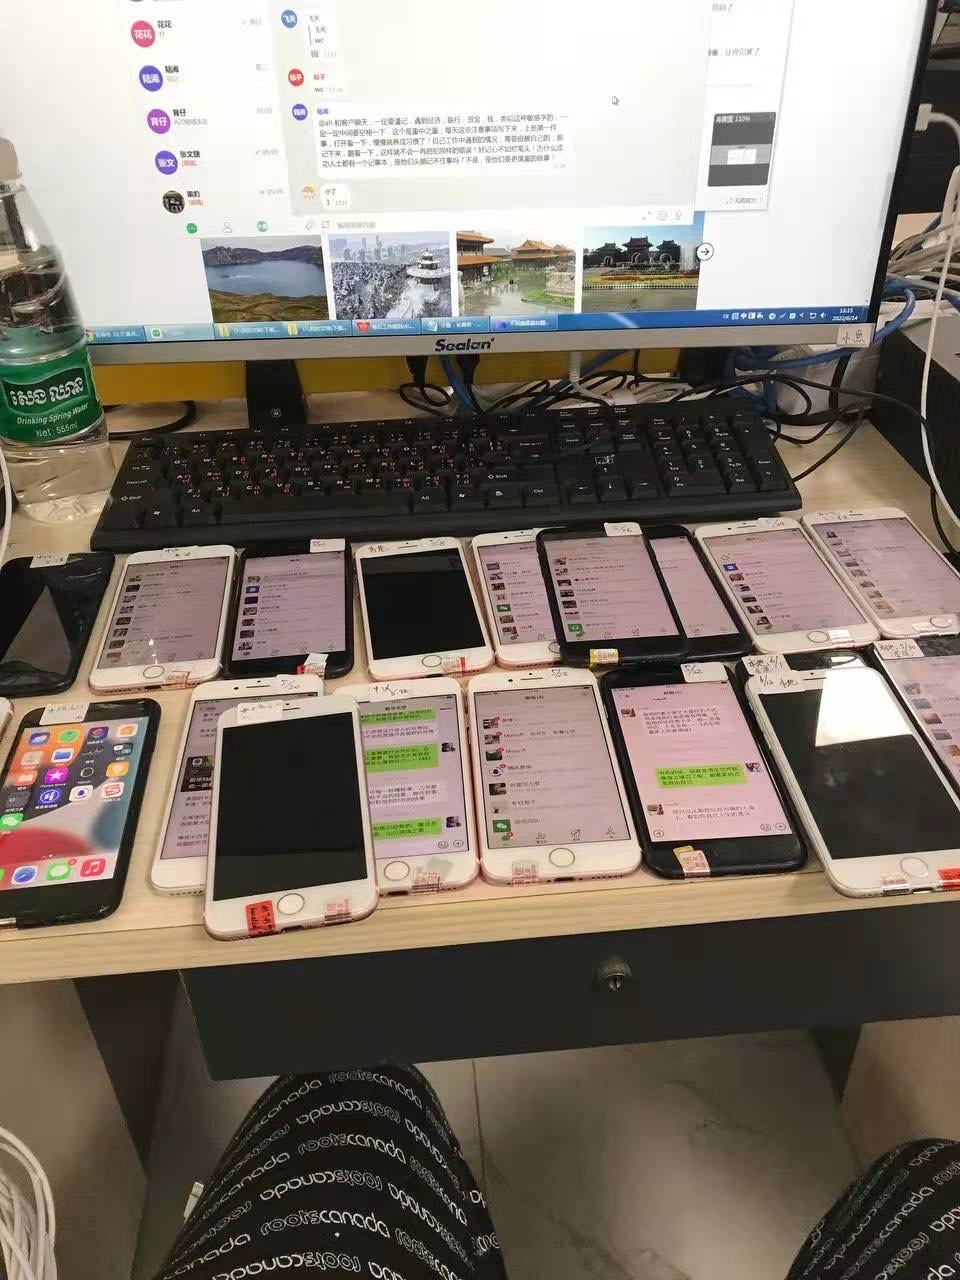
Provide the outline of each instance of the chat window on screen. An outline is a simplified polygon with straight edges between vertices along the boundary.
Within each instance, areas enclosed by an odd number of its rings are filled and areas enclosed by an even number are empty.
[[[463,770],[455,694],[360,704],[361,733],[364,752],[368,795],[376,858],[385,860],[434,855],[443,857],[464,852],[468,846]]]
[[[535,542],[483,546],[481,554],[486,586],[497,628],[500,643],[505,646],[554,641],[555,635],[546,589],[542,576]]]
[[[960,783],[960,657],[946,656],[937,658],[903,659],[889,662],[887,666],[893,680],[923,726],[927,739],[931,742],[955,783]]]
[[[584,687],[494,691],[478,693],[475,700],[481,769],[481,787],[490,849],[538,846],[548,847],[629,839],[629,832],[593,689]]]
[[[702,683],[621,688],[614,691],[615,708],[651,839],[657,842],[748,838],[787,834],[790,828],[773,784],[732,689],[726,684]]]
[[[677,636],[677,629],[646,546],[640,536],[607,537],[599,536],[547,542],[551,580],[563,623],[563,636],[571,643],[604,640]]]

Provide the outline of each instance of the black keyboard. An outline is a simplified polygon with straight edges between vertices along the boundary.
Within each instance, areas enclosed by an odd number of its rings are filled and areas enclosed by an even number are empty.
[[[245,543],[331,533],[357,540],[501,531],[524,526],[634,519],[649,523],[747,518],[800,508],[802,502],[759,417],[741,400],[718,398],[702,401],[621,406],[588,406],[521,416],[502,415],[441,421],[428,418],[326,424],[299,429],[210,431],[157,437],[130,446],[90,543],[94,550],[127,551],[214,542]]]

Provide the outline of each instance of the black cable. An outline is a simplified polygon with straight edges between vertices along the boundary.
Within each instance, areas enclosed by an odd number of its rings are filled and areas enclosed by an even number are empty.
[[[541,378],[512,392],[506,394],[487,407],[484,411],[487,414],[504,411],[523,400],[549,391],[551,385],[549,380]]]
[[[806,478],[826,463],[845,446],[862,425],[866,417],[866,411],[862,410],[845,435],[826,453],[808,468],[796,475],[790,477],[796,483]]]
[[[190,400],[184,400],[184,413],[173,421],[158,426],[126,431],[109,431],[109,440],[117,442],[134,441],[172,433],[184,429],[195,421],[197,414],[196,402]],[[103,408],[105,413],[109,413],[126,406],[120,405],[107,405]]]
[[[445,388],[426,381],[427,363],[427,356],[407,356],[406,361],[412,382],[401,384],[397,391],[401,399],[409,406],[419,411],[443,418],[450,416],[446,411],[452,402],[452,398]]]
[[[480,358],[478,355],[460,355],[455,357],[458,366],[460,370],[464,386],[471,405],[477,414],[485,412],[476,395],[474,388],[474,378]]]
[[[643,373],[639,367],[639,363],[641,352],[641,348],[636,348],[633,354],[631,365],[632,384],[635,388],[641,383],[652,383],[677,384],[684,383],[684,379],[674,376],[652,377]]]

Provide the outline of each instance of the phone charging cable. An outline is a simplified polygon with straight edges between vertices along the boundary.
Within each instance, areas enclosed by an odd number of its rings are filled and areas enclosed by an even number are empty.
[[[56,1225],[54,1201],[48,1178],[33,1152],[9,1131],[0,1127],[0,1274],[7,1280],[56,1280],[57,1272],[54,1250]],[[24,1194],[25,1183],[29,1183],[30,1193]]]

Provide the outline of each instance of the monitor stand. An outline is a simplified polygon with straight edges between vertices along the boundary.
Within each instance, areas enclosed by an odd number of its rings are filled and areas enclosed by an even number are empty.
[[[303,428],[307,422],[307,405],[295,360],[278,360],[250,361],[245,363],[245,390],[249,428],[276,430],[283,428]]]

